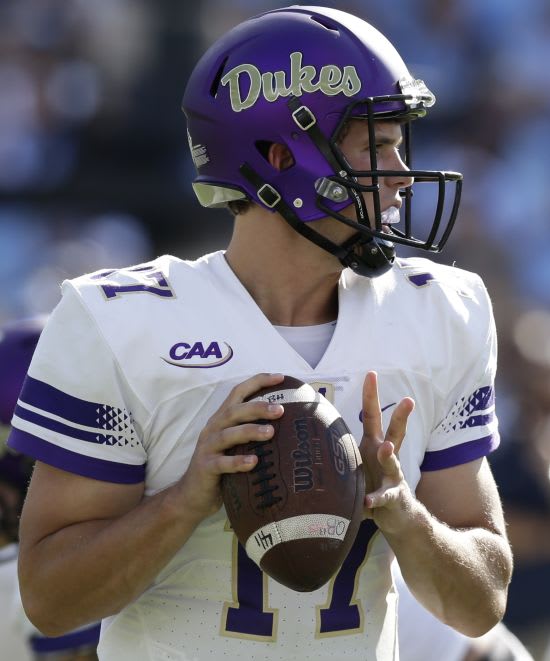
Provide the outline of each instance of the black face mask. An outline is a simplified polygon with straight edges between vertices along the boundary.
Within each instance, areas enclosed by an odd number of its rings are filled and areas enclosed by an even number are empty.
[[[384,97],[373,97],[349,105],[330,140],[327,140],[311,117],[303,115],[304,129],[332,167],[335,174],[316,181],[317,206],[325,214],[357,230],[356,235],[347,240],[342,246],[327,245],[314,230],[304,232],[295,222],[290,222],[282,209],[281,214],[298,231],[311,240],[338,257],[342,263],[361,275],[375,277],[389,271],[395,260],[395,243],[435,253],[440,252],[448,240],[457,216],[462,190],[462,174],[455,172],[428,170],[415,170],[412,165],[411,120],[425,115],[425,110],[420,108],[407,114],[385,113],[373,109],[384,104],[402,100],[407,95],[395,95]],[[424,240],[413,236],[412,203],[413,191],[411,186],[401,190],[404,209],[404,229],[399,229],[393,224],[389,232],[384,227],[381,207],[379,178],[403,178],[404,170],[379,170],[377,166],[376,139],[375,125],[377,120],[395,120],[400,122],[404,133],[404,162],[407,168],[406,175],[414,179],[415,184],[430,184],[437,186],[437,200],[428,236]],[[346,124],[353,119],[364,119],[368,122],[369,139],[370,171],[355,170],[350,166],[338,145],[338,141]],[[339,202],[349,198],[355,206],[355,221],[329,207],[326,201]],[[452,204],[445,221],[443,220],[448,184],[454,184]],[[374,217],[370,219],[362,193],[370,193],[373,199]],[[298,100],[291,98],[288,104],[296,119],[296,113],[302,112]],[[360,184],[359,179],[371,179],[371,184]]]

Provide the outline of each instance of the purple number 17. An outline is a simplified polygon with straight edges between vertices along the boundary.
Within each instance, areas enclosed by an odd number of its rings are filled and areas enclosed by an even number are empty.
[[[174,293],[165,275],[153,264],[129,268],[118,271],[114,270],[102,271],[91,277],[96,280],[105,280],[100,286],[107,300],[116,298],[122,294],[141,292],[147,292],[159,296],[169,298],[174,298]],[[142,272],[146,279],[142,282],[138,283],[134,281],[130,284],[121,284],[115,281],[109,281],[109,277],[116,273],[124,275],[124,272],[131,273]]]
[[[226,607],[223,612],[222,631],[226,635],[252,638],[267,641],[275,639],[277,611],[267,607],[267,577],[255,563],[249,559],[240,543],[236,555],[236,588],[235,603]],[[355,595],[357,583],[356,578],[367,556],[369,543],[377,529],[372,520],[364,520],[361,525],[355,541],[345,561],[333,579],[330,601],[326,606],[318,607],[318,631],[314,634],[328,636],[362,629],[363,610]],[[295,597],[299,600],[299,592]]]

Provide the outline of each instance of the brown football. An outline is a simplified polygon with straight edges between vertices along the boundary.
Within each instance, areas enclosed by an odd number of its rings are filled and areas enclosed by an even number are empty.
[[[253,442],[232,448],[231,454],[257,454],[258,462],[253,470],[245,473],[225,474],[222,480],[223,500],[231,526],[250,558],[275,580],[296,591],[313,591],[325,584],[339,569],[354,542],[362,518],[365,481],[359,449],[346,424],[333,405],[312,387],[293,377],[286,376],[282,383],[259,391],[250,398],[283,404],[285,411],[282,417],[272,423],[276,431],[271,441]]]

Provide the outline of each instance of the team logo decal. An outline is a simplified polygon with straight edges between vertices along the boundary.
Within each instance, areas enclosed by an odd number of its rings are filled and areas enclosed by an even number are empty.
[[[305,92],[310,93],[319,91],[328,96],[332,96],[342,93],[346,96],[351,97],[361,90],[361,81],[355,67],[351,65],[341,68],[336,65],[325,65],[318,71],[316,67],[311,65],[302,66],[303,53],[294,51],[290,56],[290,78],[288,82],[286,71],[278,71],[261,73],[259,69],[252,64],[244,63],[233,68],[220,79],[221,86],[229,85],[230,100],[233,111],[239,112],[255,105],[261,95],[269,102],[274,102],[280,97],[286,97],[292,95],[299,97]],[[240,91],[248,89],[243,98]],[[248,76],[248,87],[245,83]]]
[[[204,165],[210,162],[210,157],[206,146],[201,144],[193,145],[192,138],[188,130],[187,132],[188,140],[192,158],[194,165],[197,170]]]
[[[215,341],[205,342],[198,341],[193,343],[183,342],[179,342],[173,345],[169,352],[169,358],[161,358],[166,362],[177,367],[192,368],[208,368],[217,367],[226,363],[233,357],[233,350],[231,346],[225,342],[219,342]]]

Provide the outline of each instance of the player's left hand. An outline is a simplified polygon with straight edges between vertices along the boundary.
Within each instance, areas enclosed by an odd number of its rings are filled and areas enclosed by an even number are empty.
[[[360,447],[366,479],[366,494],[364,504],[364,514],[366,518],[371,518],[382,531],[394,532],[399,529],[406,519],[412,497],[410,490],[405,480],[398,458],[398,454],[405,437],[408,418],[414,408],[414,400],[408,397],[402,399],[394,410],[385,434],[382,425],[382,415],[378,396],[377,377],[376,372],[368,372],[365,378],[363,389],[363,435]]]

